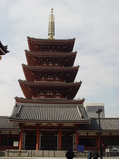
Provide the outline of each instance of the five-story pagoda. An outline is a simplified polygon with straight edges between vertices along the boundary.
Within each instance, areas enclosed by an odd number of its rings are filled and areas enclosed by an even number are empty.
[[[23,149],[50,150],[66,150],[70,145],[73,149],[77,149],[78,141],[79,141],[78,136],[77,129],[80,124],[89,124],[89,119],[85,110],[83,106],[84,99],[80,99],[76,100],[74,99],[80,87],[82,82],[74,82],[76,76],[79,68],[79,66],[74,66],[73,67],[77,52],[72,52],[75,40],[76,39],[54,39],[54,21],[53,8],[50,15],[48,39],[39,39],[28,37],[29,50],[25,50],[26,57],[27,61],[27,65],[22,64],[23,69],[26,80],[18,80],[24,95],[26,97],[24,98],[15,97],[16,103],[13,110],[10,120],[19,123],[20,133],[19,146],[19,150]]]

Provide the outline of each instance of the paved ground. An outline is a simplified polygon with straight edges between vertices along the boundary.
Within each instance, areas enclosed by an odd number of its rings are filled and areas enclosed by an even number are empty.
[[[0,157],[0,158],[5,159],[67,159],[64,157]],[[119,156],[115,157],[103,157],[103,159],[119,159]],[[85,158],[79,157],[81,158],[73,158],[76,159],[88,159],[84,157]],[[100,159],[100,158],[101,157],[97,158]]]

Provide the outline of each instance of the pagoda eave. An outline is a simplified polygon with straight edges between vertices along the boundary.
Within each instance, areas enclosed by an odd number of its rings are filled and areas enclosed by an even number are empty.
[[[57,58],[64,57],[71,57],[69,56],[73,57],[71,56],[76,56],[77,52],[76,51],[74,52],[51,52],[53,51],[47,52],[48,51],[44,52],[46,51],[42,52],[38,52],[34,51],[25,50],[25,52],[29,57],[31,55],[35,57],[53,57],[51,56],[55,57],[59,57]]]
[[[31,99],[23,98],[15,97],[16,102],[25,103],[30,103],[45,104],[83,104],[85,100],[84,98],[82,99],[73,100],[61,99],[51,99],[53,98],[49,99]]]
[[[40,39],[28,37],[27,36],[29,48],[30,51],[38,51],[42,52],[46,50],[48,51],[48,52],[52,50],[52,51],[56,52],[54,51],[63,52],[71,52],[73,49],[74,44],[75,40],[75,38],[73,39],[62,39],[64,40],[58,39]]]
[[[65,82],[73,82],[76,76],[77,72],[79,68],[79,66],[73,67],[54,67],[42,66],[34,67],[36,66],[31,66],[23,64],[22,63],[23,70],[27,81],[36,81],[36,75],[37,73],[37,78],[39,77],[39,80],[41,80],[43,79],[40,79],[39,75],[39,71],[40,71],[40,75],[41,77],[46,74],[49,75],[47,74],[52,74],[57,75],[55,74],[60,74],[61,78],[65,78],[63,79],[67,81]]]
[[[19,80],[19,83],[23,92],[25,97],[28,98],[36,97],[37,96],[33,93],[35,92],[39,93],[41,91],[39,90],[44,90],[44,88],[47,92],[47,90],[50,91],[50,90],[57,91],[62,90],[62,91],[61,95],[66,96],[67,99],[70,100],[68,99],[72,100],[75,96],[79,89],[81,85],[82,81],[74,83],[57,82],[30,82]]]
[[[54,87],[70,87],[68,88],[72,87],[76,87],[81,85],[82,81],[73,83],[59,82],[38,82],[40,81],[34,82],[30,82],[23,80],[18,80],[20,84],[21,85],[31,87],[44,87],[42,88],[48,87],[46,88],[51,87],[49,88]]]
[[[79,66],[67,67],[60,67],[50,66],[52,67],[46,66],[36,66],[38,67],[34,66],[31,66],[23,64],[22,65],[24,69],[27,69],[33,71],[44,71],[48,69],[48,73],[49,71],[53,71],[52,72],[56,70],[56,72],[57,72],[64,71],[62,72],[69,71],[74,71],[78,70]]]
[[[44,39],[34,38],[29,36],[27,37],[28,41],[32,42],[36,42],[40,44],[48,44],[52,43],[50,44],[55,43],[59,45],[61,43],[66,43],[64,44],[73,43],[74,45],[75,39],[76,38],[68,39]]]
[[[64,61],[64,67],[65,65],[68,66],[72,66],[74,63],[77,52],[73,52],[69,53],[70,52],[64,53],[61,52],[61,53],[56,52],[58,53],[52,52],[37,52],[29,51],[25,50],[26,58],[29,65],[38,65],[37,58],[39,61],[39,58],[43,60],[45,59],[46,61],[47,59],[54,60],[58,60],[56,59],[60,60],[59,59],[63,61]]]

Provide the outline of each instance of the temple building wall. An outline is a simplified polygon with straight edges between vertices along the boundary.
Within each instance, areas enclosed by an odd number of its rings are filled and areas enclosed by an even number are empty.
[[[96,113],[97,109],[102,109],[102,113],[101,111],[100,116],[101,118],[105,118],[105,114],[104,105],[103,103],[85,103],[84,106],[89,117],[92,118],[98,118],[98,114]]]

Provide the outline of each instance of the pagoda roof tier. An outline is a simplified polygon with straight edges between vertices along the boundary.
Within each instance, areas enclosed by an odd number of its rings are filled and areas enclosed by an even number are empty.
[[[23,70],[27,81],[38,81],[42,79],[40,79],[44,74],[44,77],[47,73],[47,77],[51,75],[52,75],[52,82],[53,80],[53,76],[57,76],[61,79],[60,80],[68,82],[73,82],[76,76],[77,72],[79,68],[79,66],[73,67],[56,67],[40,66],[31,66],[23,64],[22,63]]]
[[[0,55],[4,55],[9,52],[7,49],[7,45],[5,46],[4,47],[1,41],[0,42]]]
[[[75,38],[71,39],[40,39],[29,37],[27,37],[28,41],[29,49],[31,51],[36,51],[41,52],[45,51],[50,52],[50,51],[57,52],[72,52],[75,40]]]
[[[38,104],[16,103],[14,107],[11,116],[8,118],[13,121],[24,122],[34,122],[42,124],[45,123],[55,123],[60,124],[58,123],[65,125],[66,123],[81,124],[81,123],[85,124],[87,123],[88,125],[90,120],[89,118],[85,110],[85,109],[82,104],[76,105],[78,104]]]
[[[83,104],[85,100],[84,98],[82,99],[71,100],[63,99],[39,99],[33,98],[35,99],[29,99],[20,97],[19,99],[19,97],[15,97],[16,102],[25,103],[32,103],[47,104]]]
[[[27,62],[29,65],[41,65],[41,63],[48,60],[49,62],[52,61],[59,62],[59,60],[61,61],[63,66],[73,66],[76,56],[77,52],[66,52],[68,53],[64,52],[65,53],[61,52],[60,53],[58,52],[37,52],[25,50]]]
[[[56,91],[60,91],[60,92],[63,98],[65,96],[67,99],[72,100],[75,96],[79,89],[81,85],[82,81],[74,83],[57,82],[29,82],[24,80],[23,82],[23,80],[19,80],[19,83],[23,92],[25,97],[28,98],[33,98],[38,97],[36,96],[40,93],[41,89],[42,91],[46,90],[51,91],[51,90]]]

